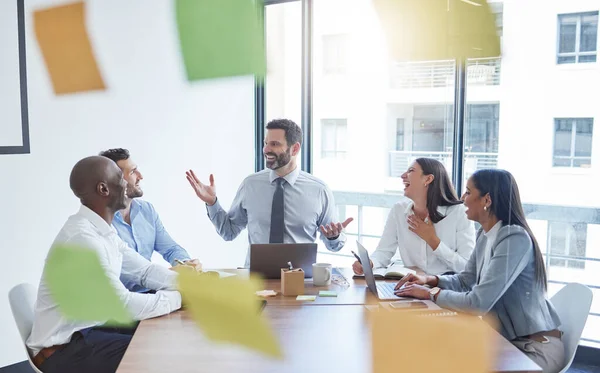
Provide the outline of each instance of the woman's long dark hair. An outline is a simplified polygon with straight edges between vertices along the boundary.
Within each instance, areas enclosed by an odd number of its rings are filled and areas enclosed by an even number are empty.
[[[497,218],[503,222],[503,226],[510,225],[517,225],[526,230],[530,237],[534,247],[535,271],[536,283],[547,291],[547,277],[542,254],[539,245],[532,232],[526,220],[521,202],[519,190],[516,181],[511,173],[505,170],[493,169],[485,169],[477,171],[471,176],[471,180],[481,196],[490,195],[492,203],[488,210]]]
[[[428,158],[419,158],[414,161],[418,163],[422,170],[424,175],[433,175],[434,178],[427,191],[427,200],[426,205],[431,221],[434,223],[441,221],[445,216],[438,212],[438,206],[451,206],[463,203],[459,199],[445,168],[442,163],[434,159]]]

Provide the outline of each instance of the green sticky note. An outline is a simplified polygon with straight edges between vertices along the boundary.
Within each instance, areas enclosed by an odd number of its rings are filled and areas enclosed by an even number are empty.
[[[316,296],[314,295],[298,295],[296,299],[296,300],[301,301],[314,301],[316,300]]]
[[[244,75],[255,75],[264,76],[266,71],[264,39],[263,0],[176,0],[176,16],[182,53],[188,80],[194,80]]]
[[[323,290],[319,291],[319,296],[322,297],[337,297],[337,293],[334,291],[328,291]]]
[[[182,295],[184,304],[190,312],[193,319],[209,339],[219,342],[238,344],[276,358],[282,358],[283,354],[280,346],[266,318],[260,312],[260,303],[254,293],[264,287],[261,281],[252,279],[248,280],[237,277],[220,278],[213,276],[200,276],[191,271],[181,271],[178,277],[179,289]]]
[[[67,319],[82,321],[97,321],[115,325],[128,325],[133,322],[132,318],[121,301],[100,263],[98,256],[93,250],[75,246],[62,245],[53,247],[46,261],[45,274],[45,279],[52,297],[57,304],[59,309]]]

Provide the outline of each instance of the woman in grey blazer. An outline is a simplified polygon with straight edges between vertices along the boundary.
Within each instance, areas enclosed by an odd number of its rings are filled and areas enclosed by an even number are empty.
[[[469,178],[463,199],[468,219],[481,223],[482,227],[477,234],[476,246],[467,263],[465,270],[458,274],[446,276],[430,276],[408,275],[396,285],[396,295],[430,299],[442,307],[478,315],[484,315],[499,327],[499,332],[547,372],[559,372],[564,366],[564,348],[561,338],[562,333],[557,329],[560,324],[558,315],[546,296],[547,282],[543,257],[538,244],[526,221],[515,179],[508,171],[491,169],[478,171]]]

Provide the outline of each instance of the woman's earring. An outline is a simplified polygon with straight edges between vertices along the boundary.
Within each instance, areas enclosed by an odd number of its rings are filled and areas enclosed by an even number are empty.
[[[484,206],[484,211],[487,211],[487,206]]]

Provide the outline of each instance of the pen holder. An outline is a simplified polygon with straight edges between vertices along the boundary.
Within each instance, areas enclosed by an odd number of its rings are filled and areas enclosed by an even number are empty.
[[[285,296],[289,296],[304,295],[304,279],[305,275],[304,271],[300,268],[289,270],[291,269],[281,268],[281,293]]]

